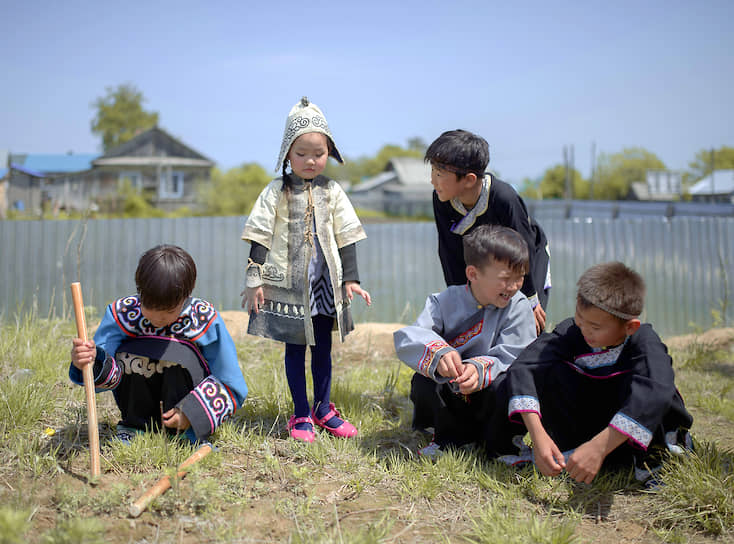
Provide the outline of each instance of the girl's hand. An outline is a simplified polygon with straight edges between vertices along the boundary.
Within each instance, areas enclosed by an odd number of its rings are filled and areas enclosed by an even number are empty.
[[[79,338],[73,338],[72,341],[73,346],[71,352],[72,364],[81,371],[86,366],[94,363],[96,355],[96,346],[93,340],[89,340],[86,342]]]
[[[366,290],[362,289],[358,282],[352,281],[346,281],[345,284],[346,295],[349,300],[353,300],[354,294],[360,295],[365,301],[368,306],[372,305],[371,304],[371,299],[370,294]]]
[[[245,288],[239,295],[243,297],[242,300],[241,306],[244,310],[247,306],[253,313],[258,313],[260,307],[264,302],[264,294],[262,286],[254,288]]]
[[[166,427],[176,429],[179,431],[186,431],[190,426],[190,422],[186,416],[177,408],[172,408],[162,414],[163,423]]]

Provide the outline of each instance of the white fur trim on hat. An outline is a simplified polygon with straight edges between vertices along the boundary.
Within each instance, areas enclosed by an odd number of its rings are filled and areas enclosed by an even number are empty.
[[[279,172],[283,166],[285,160],[292,144],[300,135],[315,132],[321,133],[327,136],[331,142],[331,148],[330,155],[340,163],[344,163],[341,155],[337,148],[324,115],[320,109],[314,104],[309,102],[308,97],[304,97],[290,110],[286,123],[281,147],[275,170]]]

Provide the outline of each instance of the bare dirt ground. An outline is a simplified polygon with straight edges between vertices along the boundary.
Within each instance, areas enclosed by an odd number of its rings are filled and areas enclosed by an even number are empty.
[[[374,356],[389,357],[394,355],[393,338],[393,332],[405,325],[398,323],[360,323],[356,325],[355,330],[346,337],[343,345],[335,343],[334,350],[355,351],[363,353],[367,350],[372,351]],[[670,349],[681,350],[693,344],[697,344],[708,349],[734,349],[734,327],[713,329],[702,333],[680,335],[663,340]],[[246,312],[229,311],[220,313],[230,333],[236,341],[247,337],[246,333],[248,318]]]

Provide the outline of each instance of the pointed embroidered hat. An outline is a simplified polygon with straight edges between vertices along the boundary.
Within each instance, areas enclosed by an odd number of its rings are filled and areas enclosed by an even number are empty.
[[[303,134],[314,132],[322,133],[328,137],[330,141],[331,147],[329,154],[340,163],[344,162],[336,146],[324,115],[319,107],[309,101],[307,97],[303,97],[300,102],[293,106],[288,116],[285,127],[281,148],[275,170],[280,172],[291,146],[297,137]]]

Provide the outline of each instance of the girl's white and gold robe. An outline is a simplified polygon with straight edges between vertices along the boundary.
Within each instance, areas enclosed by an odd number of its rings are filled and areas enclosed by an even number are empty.
[[[248,218],[242,234],[242,240],[256,242],[268,249],[266,260],[261,267],[249,266],[247,272],[247,286],[253,286],[252,275],[259,275],[264,291],[265,301],[257,313],[250,312],[248,333],[290,343],[311,345],[315,343],[311,317],[309,265],[315,248],[314,236],[317,236],[328,268],[336,311],[335,327],[339,330],[341,341],[354,327],[350,310],[350,303],[344,292],[342,263],[339,254],[339,249],[366,238],[364,230],[345,192],[338,183],[322,175],[307,182],[290,173],[292,184],[290,190],[284,190],[282,177],[271,181],[258,197]]]

